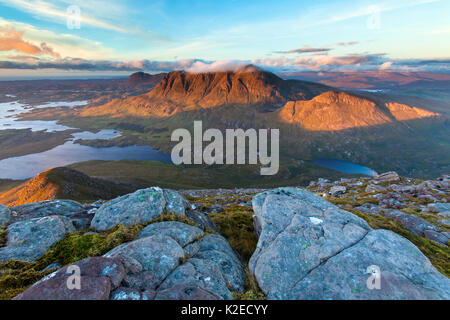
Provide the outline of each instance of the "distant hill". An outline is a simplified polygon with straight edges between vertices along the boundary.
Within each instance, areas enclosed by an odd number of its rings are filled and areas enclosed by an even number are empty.
[[[306,101],[289,101],[280,111],[280,119],[285,122],[299,124],[306,130],[315,131],[331,131],[342,130],[351,128],[372,126],[389,123],[397,120],[401,121],[432,117],[436,117],[440,115],[433,112],[396,103],[388,103],[380,105],[375,102],[368,99],[344,92],[329,91]]]
[[[404,86],[406,87],[416,85],[417,87],[446,85],[447,87],[450,82],[450,74],[441,73],[409,72],[375,71],[359,72],[355,71],[353,72],[288,72],[281,75],[284,78],[318,82],[335,87],[346,88],[372,89],[383,88],[396,88]]]
[[[148,84],[152,84],[156,85],[165,77],[166,73],[161,73],[153,75],[147,73],[141,72],[135,72],[128,77],[127,84],[130,85]]]
[[[81,201],[90,201],[100,199],[111,199],[137,190],[139,186],[121,182],[114,182],[90,177],[85,174],[69,168],[63,167],[48,170],[41,173],[35,177],[10,190],[0,193],[0,204],[8,206],[14,206],[46,200],[59,199],[71,199]]]

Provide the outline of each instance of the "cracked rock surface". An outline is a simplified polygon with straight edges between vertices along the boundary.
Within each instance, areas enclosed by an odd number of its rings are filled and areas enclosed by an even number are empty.
[[[169,189],[162,189],[158,187],[151,187],[151,188],[139,190],[133,193],[116,198],[106,203],[99,208],[92,220],[91,227],[97,230],[107,230],[118,224],[129,226],[141,223],[145,223],[153,219],[157,218],[165,212],[169,213],[173,213],[179,216],[185,216],[185,209],[189,206],[189,202],[177,192]]]
[[[50,247],[63,238],[66,234],[76,230],[68,217],[54,215],[41,218],[36,218],[25,221],[16,222],[8,226],[7,246],[0,248],[0,261],[18,260],[30,262],[34,261],[43,255]]]
[[[295,188],[279,188],[258,194],[253,199],[254,219],[255,229],[259,237],[257,248],[250,260],[249,267],[268,299],[450,299],[450,280],[436,270],[425,256],[408,240],[390,231],[384,230],[372,230],[365,221],[349,212],[342,210],[318,196],[308,191]],[[366,272],[374,265],[379,267],[381,288],[371,290],[367,284],[368,278],[373,275]]]
[[[199,228],[176,221],[155,222],[142,230],[137,240],[120,245],[108,252],[102,257],[92,257],[73,263],[81,269],[81,290],[69,290],[66,284],[71,274],[67,266],[56,271],[36,283],[15,298],[28,300],[39,299],[111,300],[196,299],[204,300],[219,299],[233,299],[232,291],[240,292],[244,290],[245,273],[242,264],[226,240],[222,236],[215,234],[206,234]]]

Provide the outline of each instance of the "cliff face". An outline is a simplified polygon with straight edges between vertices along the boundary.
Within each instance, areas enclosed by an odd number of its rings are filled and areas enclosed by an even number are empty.
[[[109,114],[116,115],[153,116],[158,117],[169,116],[181,111],[202,108],[209,108],[226,105],[234,104],[246,106],[263,105],[281,105],[290,100],[301,100],[310,99],[330,88],[323,85],[300,81],[290,80],[284,80],[271,73],[252,66],[248,66],[234,72],[189,73],[182,71],[177,71],[167,74],[157,86],[150,92],[146,94],[126,99],[116,99],[105,105],[93,108],[86,108],[81,115],[88,116]]]
[[[358,96],[342,92],[328,91],[310,100],[304,101],[291,101],[286,103],[279,113],[280,120],[284,122],[298,124],[305,129],[313,131],[334,131],[358,127],[362,127],[378,125],[396,121],[400,121],[439,116],[439,114],[425,110],[395,103],[387,103],[383,106],[372,101]]]
[[[324,86],[311,84],[300,81],[286,81],[269,72],[264,71],[253,66],[249,66],[238,71],[234,72],[198,73],[188,73],[180,71],[169,73],[153,91],[148,94],[149,97],[158,99],[165,98],[177,104],[188,106],[198,106],[204,108],[213,107],[228,104],[255,104],[266,103],[277,104],[292,99],[302,100],[311,98],[318,93],[323,91]]]

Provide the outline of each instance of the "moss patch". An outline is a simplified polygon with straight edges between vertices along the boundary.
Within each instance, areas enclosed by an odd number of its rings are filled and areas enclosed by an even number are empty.
[[[241,293],[233,292],[234,299],[237,300],[266,300],[266,298],[263,292],[262,291],[259,287],[257,282],[254,276],[250,273],[249,268],[247,263],[245,270],[246,270],[245,292]]]
[[[215,224],[223,236],[227,239],[231,246],[240,256],[245,265],[246,274],[245,291],[242,293],[233,292],[233,295],[236,300],[261,300],[265,299],[265,295],[259,287],[254,277],[250,272],[248,266],[248,261],[256,248],[257,240],[254,233],[253,220],[253,211],[251,207],[235,204],[236,200],[231,196],[223,196],[220,198],[200,199],[196,198],[195,201],[208,205],[212,203],[222,202],[222,204],[231,202],[232,204],[223,207],[224,212],[216,212],[208,215]],[[251,200],[250,195],[239,199],[246,201]]]
[[[253,210],[249,207],[234,204],[223,208],[225,212],[218,212],[210,214],[209,216],[221,233],[228,241],[234,250],[239,253],[239,254],[244,261],[248,261],[256,248],[257,241],[254,234],[253,219],[252,220]]]
[[[0,248],[5,246],[7,241],[7,233],[8,233],[6,229],[7,228],[1,227],[0,228]]]
[[[22,292],[29,286],[41,279],[52,271],[42,272],[34,268],[34,264],[25,262],[11,260],[13,261],[1,262],[0,265],[0,300],[9,300]]]

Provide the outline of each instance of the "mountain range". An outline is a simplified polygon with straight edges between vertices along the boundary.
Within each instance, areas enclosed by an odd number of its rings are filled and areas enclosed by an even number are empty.
[[[357,127],[378,125],[390,122],[441,116],[440,114],[422,109],[388,101],[377,101],[360,95],[344,92],[318,83],[296,80],[284,80],[274,74],[250,65],[236,71],[203,73],[188,73],[184,71],[177,71],[166,74],[155,88],[146,94],[120,99],[115,99],[103,105],[85,108],[80,112],[80,116],[96,116],[105,115],[122,116],[127,115],[145,117],[169,117],[182,112],[220,107],[231,105],[267,111],[277,111],[272,113],[273,119],[288,123],[295,123],[307,130],[337,131]],[[143,74],[134,74],[134,78],[144,80]]]
[[[160,82],[143,94],[126,95],[112,99],[101,97],[101,101],[91,100],[87,106],[70,109],[40,109],[30,113],[28,119],[54,119],[73,127],[98,130],[108,128],[121,130],[123,134],[118,145],[146,144],[167,153],[172,150],[171,132],[178,128],[192,129],[194,120],[202,120],[205,128],[217,128],[221,130],[232,128],[280,128],[280,158],[298,160],[313,160],[319,158],[329,158],[349,161],[365,165],[379,172],[395,170],[401,174],[419,177],[430,177],[447,172],[450,161],[450,127],[447,107],[433,100],[411,96],[352,90],[344,90],[313,82],[282,78],[272,73],[254,66],[249,65],[238,70],[230,71],[196,73],[180,71],[151,76],[136,74],[127,81],[145,82],[150,77],[161,77]],[[101,146],[101,141],[82,141],[85,145]],[[108,146],[115,144],[115,139],[108,141]]]

